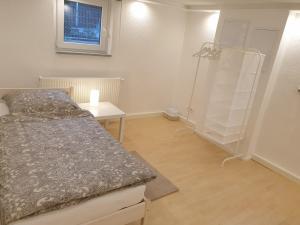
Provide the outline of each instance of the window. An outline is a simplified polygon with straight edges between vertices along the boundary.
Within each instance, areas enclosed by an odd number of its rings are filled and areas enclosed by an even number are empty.
[[[64,10],[64,42],[74,43],[91,44],[100,45],[101,21],[102,7],[94,6],[77,2],[65,1]]]
[[[103,55],[109,55],[111,47],[110,22],[110,9],[109,0],[57,0],[57,35],[56,46],[57,52],[68,53],[96,54]]]

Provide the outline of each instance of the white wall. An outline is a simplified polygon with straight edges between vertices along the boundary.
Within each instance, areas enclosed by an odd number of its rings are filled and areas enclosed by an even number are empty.
[[[196,70],[197,62],[198,58],[191,56],[195,53],[200,50],[201,45],[205,42],[210,41],[214,41],[215,34],[217,26],[219,16],[219,12],[192,11],[187,13],[185,35],[182,53],[181,58],[181,62],[179,72],[173,93],[173,100],[172,105],[176,107],[179,111],[182,116],[186,116],[187,112],[187,108],[191,94],[193,84]],[[205,95],[206,77],[207,79],[205,70],[207,66],[207,61],[204,60],[200,67],[198,75],[198,81],[196,85],[196,89],[195,94],[192,105],[193,111],[190,119],[193,121],[197,121],[201,116],[204,103],[207,99],[207,95]]]
[[[296,91],[300,85],[300,67],[299,63],[300,53],[300,34],[299,30],[300,22],[300,15],[296,13],[296,17],[292,14],[289,18],[282,43],[281,44],[279,53],[276,60],[276,64],[272,73],[272,79],[268,86],[264,104],[262,110],[262,122],[260,126],[257,143],[255,146],[255,156],[259,159],[266,162],[272,166],[281,170],[300,181],[300,141],[299,137],[300,131],[300,122],[299,118],[300,112],[300,94]]]
[[[24,1],[12,0],[1,0],[0,5],[0,87],[33,87],[37,85],[39,75],[48,76],[121,76],[125,78],[121,92],[120,107],[129,113],[135,113],[153,111],[161,111],[171,102],[174,78],[177,76],[184,36],[185,22],[185,12],[178,7],[161,4],[144,3],[147,11],[144,18],[136,18],[132,12],[131,8],[133,0],[123,0],[123,5],[121,21],[122,25],[120,29],[120,2],[114,2],[114,26],[113,57],[78,55],[56,54],[55,49],[55,0],[28,0]]]

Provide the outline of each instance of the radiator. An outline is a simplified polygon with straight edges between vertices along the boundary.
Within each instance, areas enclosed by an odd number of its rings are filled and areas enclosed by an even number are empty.
[[[40,77],[39,82],[39,88],[68,88],[72,87],[73,89],[72,97],[76,103],[82,103],[89,102],[90,94],[91,89],[98,89],[100,92],[100,101],[108,101],[116,105],[118,105],[121,84],[122,78],[86,78],[56,77]]]

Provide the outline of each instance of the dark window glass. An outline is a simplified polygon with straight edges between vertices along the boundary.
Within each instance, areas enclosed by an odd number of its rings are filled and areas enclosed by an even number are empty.
[[[101,35],[101,23],[102,7],[91,5],[65,0],[64,3],[64,42],[78,43],[99,45],[101,40],[100,41]]]

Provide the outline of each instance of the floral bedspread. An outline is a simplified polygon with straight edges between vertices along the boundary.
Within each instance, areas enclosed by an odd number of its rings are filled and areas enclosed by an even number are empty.
[[[71,116],[62,118],[36,117],[21,115],[12,115],[0,117],[0,194],[1,224],[4,225],[26,217],[47,212],[76,204],[94,197],[97,197],[114,190],[144,183],[154,178],[154,173],[147,166],[124,150],[98,123],[89,113],[84,113],[80,116]]]

